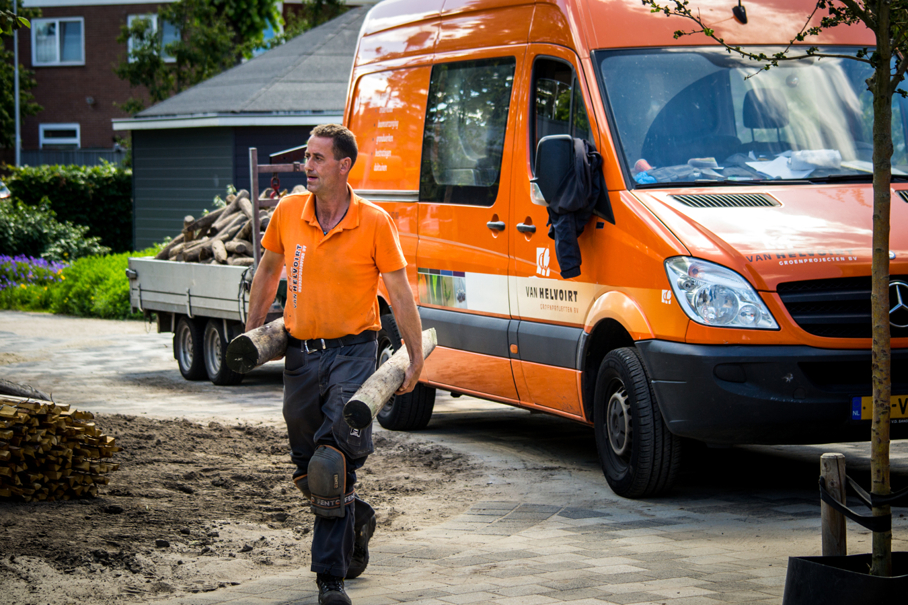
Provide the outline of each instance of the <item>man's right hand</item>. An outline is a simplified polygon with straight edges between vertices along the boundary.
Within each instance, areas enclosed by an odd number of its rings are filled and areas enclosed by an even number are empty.
[[[264,324],[268,312],[275,298],[284,264],[284,256],[263,248],[263,254],[255,272],[250,292],[249,309],[245,326],[245,331],[247,332]]]

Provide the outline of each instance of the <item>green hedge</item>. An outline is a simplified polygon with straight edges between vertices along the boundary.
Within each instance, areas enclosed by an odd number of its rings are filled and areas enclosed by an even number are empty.
[[[57,220],[55,212],[50,209],[50,202],[45,198],[36,206],[31,206],[11,198],[0,200],[0,254],[39,257],[50,260],[67,262],[83,256],[105,254],[110,252],[110,248],[100,245],[98,237],[92,237],[87,234],[88,227]]]
[[[87,226],[89,235],[100,237],[101,243],[115,252],[126,252],[132,247],[132,171],[109,163],[99,166],[51,165],[11,168],[6,181],[14,199],[36,208],[46,196],[50,201],[50,207],[56,214],[58,220]]]
[[[34,280],[21,279],[26,273],[29,260],[37,266],[38,259],[10,259],[9,272],[17,272],[16,277],[7,280],[16,284],[0,289],[0,309],[11,309],[35,311],[48,311],[61,314],[109,319],[141,319],[143,314],[131,312],[129,300],[129,283],[125,273],[129,257],[151,256],[157,253],[160,247],[153,247],[143,251],[99,256],[89,256],[78,259],[54,275],[60,280],[49,281],[36,270]],[[5,270],[4,257],[0,257],[0,277]]]

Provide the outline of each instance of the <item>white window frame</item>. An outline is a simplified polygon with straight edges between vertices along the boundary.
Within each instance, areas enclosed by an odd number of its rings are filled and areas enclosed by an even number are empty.
[[[42,150],[46,145],[75,145],[76,150],[81,148],[81,131],[79,123],[43,123],[39,125],[39,146]],[[74,138],[57,138],[45,136],[45,131],[50,130],[59,130],[62,129],[74,129],[76,134]]]
[[[157,35],[158,31],[158,15],[155,13],[145,13],[141,14],[131,14],[127,16],[127,27],[131,27],[134,20],[140,18],[146,18],[151,21],[153,30]],[[131,35],[127,41],[128,59],[130,63],[134,62],[133,54],[133,40]],[[173,63],[177,60],[163,51],[163,37],[162,39],[162,60],[166,63]]]
[[[36,18],[31,20],[31,58],[33,67],[58,66],[85,66],[85,42],[86,34],[84,17],[55,17],[53,18]],[[62,34],[61,22],[79,22],[81,26],[80,52],[82,57],[80,61],[60,61],[62,47],[61,49],[60,37]],[[49,62],[39,63],[37,57],[37,32],[38,26],[54,21],[57,25],[56,29],[57,35],[57,62]]]

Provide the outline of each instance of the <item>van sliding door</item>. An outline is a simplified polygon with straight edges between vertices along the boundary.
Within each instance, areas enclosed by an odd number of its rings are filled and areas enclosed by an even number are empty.
[[[508,286],[508,244],[512,229],[509,220],[510,171],[515,113],[511,111],[515,72],[521,60],[511,55],[435,64],[431,70],[420,169],[418,221],[419,239],[417,249],[419,306],[424,328],[436,327],[439,346],[426,362],[431,382],[442,387],[503,400],[518,400],[508,357],[508,329],[510,325]]]

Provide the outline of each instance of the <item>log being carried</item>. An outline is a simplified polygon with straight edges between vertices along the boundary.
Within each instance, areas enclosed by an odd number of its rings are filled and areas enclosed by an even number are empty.
[[[346,421],[353,429],[360,429],[367,427],[400,387],[403,383],[409,361],[409,356],[404,345],[367,380],[345,405],[343,414]],[[236,337],[229,345],[227,349],[226,361],[229,367],[236,372],[247,373],[269,361],[283,356],[287,348],[288,340],[283,318],[274,321]],[[434,327],[422,332],[422,345],[424,358],[428,358],[437,344],[437,337]]]

